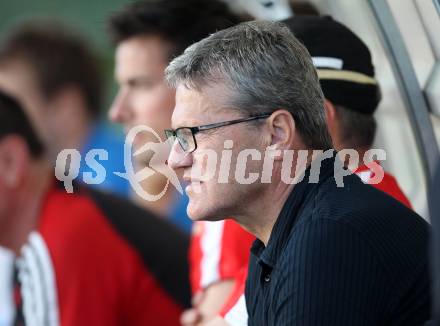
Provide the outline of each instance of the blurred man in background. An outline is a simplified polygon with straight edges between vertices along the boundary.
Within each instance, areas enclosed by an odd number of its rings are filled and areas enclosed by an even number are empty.
[[[297,16],[291,19],[284,21],[299,40],[303,42],[312,57],[326,99],[325,103],[326,117],[329,132],[336,150],[347,149],[355,149],[359,155],[359,163],[355,168],[355,172],[366,183],[370,183],[376,177],[374,168],[382,170],[383,178],[381,182],[373,184],[374,186],[392,196],[411,209],[411,204],[392,175],[383,171],[377,161],[370,157],[365,157],[366,152],[371,149],[375,138],[377,125],[374,114],[381,99],[380,87],[376,79],[370,51],[361,39],[345,26],[329,17]]]
[[[7,248],[16,254],[17,260],[14,279],[16,287],[15,297],[16,311],[15,324],[75,326],[80,325],[178,325],[182,308],[189,305],[189,287],[186,258],[188,238],[166,222],[118,197],[78,185],[70,195],[54,180],[53,168],[45,158],[44,146],[17,100],[0,91],[0,245]]]
[[[161,1],[143,1],[128,6],[113,16],[110,21],[110,33],[116,47],[116,56],[115,77],[119,85],[119,90],[109,114],[112,120],[123,124],[127,132],[136,125],[145,125],[151,127],[163,138],[163,129],[169,128],[175,101],[175,91],[169,88],[164,77],[164,71],[171,59],[182,53],[184,49],[193,43],[217,31],[236,24],[238,20],[222,2],[214,0],[163,0]],[[209,223],[202,222],[194,224],[190,257],[192,287],[196,306],[201,310],[204,319],[209,319],[217,313],[229,295],[238,271],[247,266],[250,245],[254,238],[233,221],[221,221]],[[164,197],[155,202],[148,202],[141,199],[141,204],[163,216],[189,221],[186,215],[187,200],[182,200],[179,194],[170,187]],[[143,186],[149,193],[156,194],[163,190],[167,180],[162,174],[157,173],[143,182]],[[137,148],[148,142],[158,142],[150,133],[139,134],[135,144]],[[150,157],[146,155],[136,157],[138,166],[148,166]]]
[[[111,17],[109,24],[110,35],[116,47],[115,60],[115,77],[119,86],[119,90],[109,113],[110,120],[123,124],[127,133],[135,125],[146,125],[150,127],[163,139],[163,129],[170,126],[172,110],[174,106],[174,91],[168,88],[164,80],[164,69],[170,60],[181,53],[186,47],[204,37],[218,30],[232,25],[237,22],[237,18],[228,11],[226,6],[215,0],[211,1],[196,0],[186,1],[164,0],[162,1],[142,1],[130,5]],[[169,191],[160,200],[149,202],[139,198],[139,203],[153,210],[158,214],[180,220],[189,226],[189,220],[182,218],[181,213],[173,211],[180,200],[175,192]],[[156,173],[142,184],[143,188],[149,193],[158,194],[164,189],[167,179],[161,173]],[[148,133],[141,133],[135,138],[134,145],[136,150],[149,141],[159,142],[154,136]],[[147,166],[152,156],[148,152],[144,155],[139,155],[134,158],[139,166]]]
[[[97,60],[82,39],[68,31],[59,24],[47,21],[22,23],[6,33],[0,41],[0,88],[18,97],[25,104],[25,108],[46,148],[45,158],[51,166],[55,166],[55,160],[61,149],[74,148],[81,152],[80,173],[90,171],[85,162],[84,156],[90,148],[97,147],[113,152],[109,156],[109,160],[101,163],[109,170],[119,170],[123,168],[122,151],[122,139],[107,129],[102,123],[98,123],[99,111],[101,107],[101,74]],[[107,177],[99,187],[125,195],[129,193],[128,182],[108,172]],[[0,267],[7,274],[12,265],[6,264],[8,260],[5,255],[5,263]],[[10,287],[5,283],[5,289]]]
[[[52,21],[27,22],[17,26],[0,41],[0,88],[20,99],[31,119],[47,150],[47,158],[51,165],[55,165],[55,160],[62,149],[77,149],[81,154],[79,177],[85,172],[95,172],[86,165],[85,156],[89,150],[94,148],[105,149],[108,153],[108,159],[99,161],[107,172],[104,181],[96,186],[102,189],[109,190],[125,196],[130,192],[128,182],[112,173],[124,171],[123,156],[123,138],[99,119],[102,106],[102,76],[100,67],[96,57],[81,38],[60,24]]]

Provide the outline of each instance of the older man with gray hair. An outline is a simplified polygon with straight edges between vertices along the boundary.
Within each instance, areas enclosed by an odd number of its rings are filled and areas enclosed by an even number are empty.
[[[190,199],[187,210],[191,219],[214,221],[232,217],[258,238],[252,246],[245,296],[250,325],[419,325],[429,318],[430,301],[427,253],[428,225],[422,218],[397,201],[368,185],[344,169],[342,162],[334,154],[325,121],[323,95],[309,53],[282,23],[248,22],[216,33],[190,47],[167,67],[166,73],[169,83],[176,88],[176,105],[172,117],[173,129],[165,132],[173,141],[168,163],[173,169],[181,169],[188,184],[186,190]]]

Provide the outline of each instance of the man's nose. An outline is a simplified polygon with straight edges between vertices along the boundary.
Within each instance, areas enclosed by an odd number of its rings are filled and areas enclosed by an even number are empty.
[[[180,145],[176,139],[173,143],[168,157],[167,164],[174,170],[175,170],[188,167],[192,165],[192,155],[193,154],[184,152]]]
[[[122,123],[127,121],[128,119],[129,113],[130,115],[129,110],[127,103],[127,96],[126,91],[120,89],[117,94],[108,113],[108,116],[111,121],[118,123]]]

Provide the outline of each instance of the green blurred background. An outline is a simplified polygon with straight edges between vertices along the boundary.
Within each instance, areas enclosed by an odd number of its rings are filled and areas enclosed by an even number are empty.
[[[72,29],[86,40],[98,57],[101,64],[105,79],[104,105],[101,109],[103,114],[107,111],[110,105],[116,89],[113,79],[113,66],[114,62],[113,55],[113,48],[105,31],[107,17],[125,5],[134,1],[126,0],[17,0],[0,0],[0,38],[13,26],[23,21],[27,21],[31,19],[54,19],[64,24],[69,28]]]

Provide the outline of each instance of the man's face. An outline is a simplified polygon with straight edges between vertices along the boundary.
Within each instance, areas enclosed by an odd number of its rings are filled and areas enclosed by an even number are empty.
[[[183,152],[177,141],[173,144],[168,163],[173,169],[183,169],[184,180],[189,183],[185,190],[189,197],[187,212],[190,217],[195,220],[217,220],[240,215],[244,207],[251,205],[252,201],[257,200],[263,185],[258,181],[250,185],[242,184],[236,180],[235,175],[238,153],[244,149],[257,149],[260,153],[264,151],[261,133],[263,126],[250,122],[246,122],[200,132],[196,134],[197,149],[193,152],[188,154]],[[225,106],[225,99],[229,97],[224,88],[219,86],[207,88],[200,92],[189,89],[182,85],[177,88],[176,99],[176,105],[172,118],[172,125],[174,129],[181,127],[191,127],[243,118],[243,115],[232,109]],[[226,140],[233,140],[231,167],[226,170],[219,167]],[[260,172],[262,168],[262,161],[253,161],[248,159],[246,173]],[[216,161],[214,165],[208,163],[208,159],[204,154],[208,150],[216,153]],[[219,182],[219,173],[228,175],[227,182]],[[206,180],[199,176],[209,176],[213,177]]]
[[[126,132],[136,125],[146,125],[155,130],[163,139],[163,130],[170,127],[171,116],[174,105],[175,91],[167,86],[164,76],[164,71],[168,63],[169,45],[160,38],[151,36],[134,37],[122,42],[117,46],[116,55],[115,78],[120,88],[109,113],[110,119],[123,125]],[[135,140],[136,147],[140,147],[148,141],[158,141],[151,135],[142,132]]]

